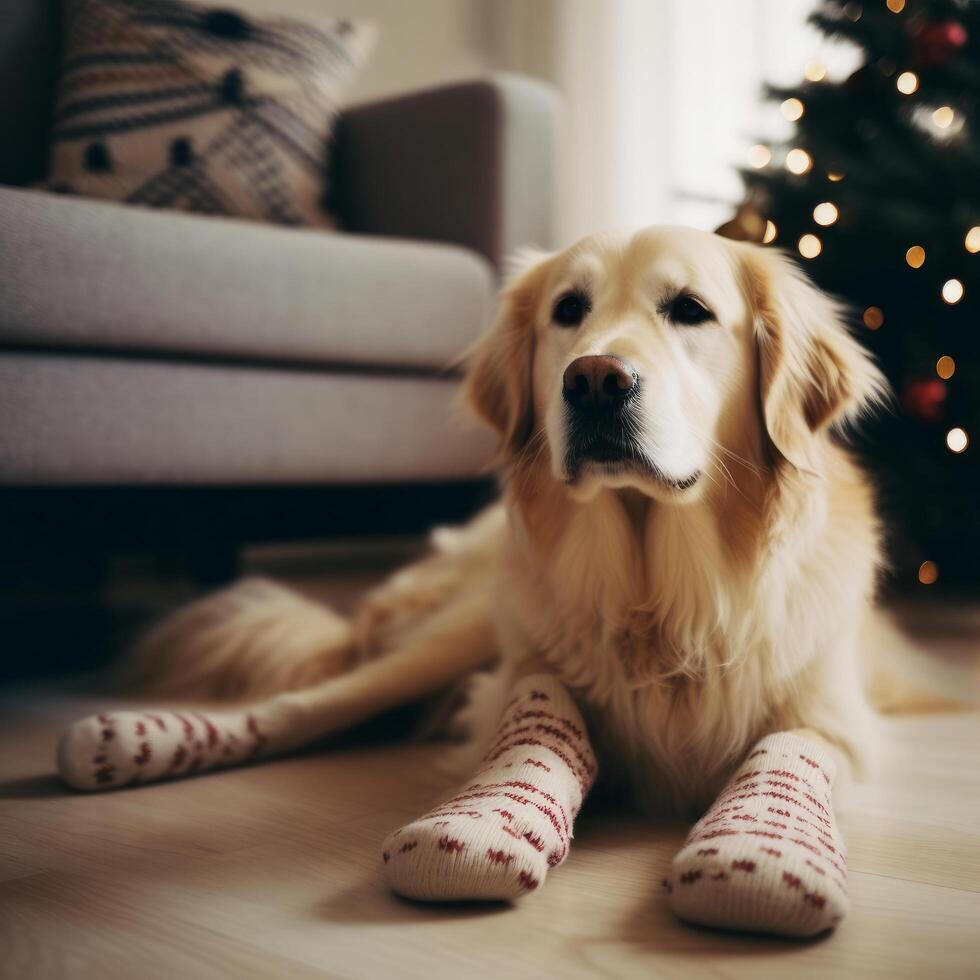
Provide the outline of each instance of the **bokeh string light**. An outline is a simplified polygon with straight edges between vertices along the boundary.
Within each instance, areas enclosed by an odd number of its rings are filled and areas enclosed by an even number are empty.
[[[961,281],[955,278],[951,278],[944,283],[941,292],[942,298],[948,305],[955,305],[961,301],[965,292],[964,287]]]
[[[969,253],[974,254],[980,251],[980,226],[973,226],[966,233],[964,241],[964,246]]]
[[[913,72],[909,71],[905,71],[900,74],[896,80],[896,87],[900,93],[907,95],[911,95],[915,93],[919,86],[919,81],[918,76]]]
[[[926,256],[925,249],[921,246],[917,245],[913,245],[906,251],[905,256],[906,263],[913,269],[917,269],[921,268],[925,261]]]
[[[804,76],[808,81],[815,82],[823,81],[826,77],[826,68],[822,62],[816,58],[812,58],[806,64],[804,70]]]
[[[812,159],[809,153],[801,148],[796,147],[789,150],[786,156],[785,165],[787,170],[796,175],[801,176],[807,173],[812,167]]]
[[[948,380],[954,375],[956,368],[955,360],[950,355],[943,355],[936,361],[936,372],[939,377],[944,380]]]
[[[776,240],[778,230],[776,224],[771,220],[767,220],[764,233],[762,240],[763,244],[769,244]]]
[[[748,149],[747,156],[747,161],[750,167],[757,169],[761,169],[767,166],[771,160],[771,152],[769,148],[762,144],[755,144]]]
[[[961,454],[968,448],[969,440],[967,433],[962,427],[954,427],[947,432],[946,437],[946,443],[949,450],[955,454]]]
[[[839,211],[835,204],[831,202],[822,202],[815,207],[813,211],[813,216],[814,220],[818,225],[825,226],[829,226],[836,222],[839,216]]]
[[[810,259],[815,258],[820,255],[822,248],[822,242],[817,236],[811,233],[807,233],[800,237],[798,244],[799,253],[805,258]]]
[[[802,118],[805,112],[805,107],[803,102],[797,98],[793,97],[787,99],[781,104],[780,109],[781,113],[788,121],[795,122]]]
[[[918,570],[918,581],[924,585],[930,585],[935,584],[939,577],[938,568],[935,562],[930,560],[926,560],[921,563]]]

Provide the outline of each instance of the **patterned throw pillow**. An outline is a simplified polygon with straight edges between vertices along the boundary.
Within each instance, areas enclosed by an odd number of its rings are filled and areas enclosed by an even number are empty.
[[[53,125],[50,170],[43,188],[143,205],[259,219],[284,224],[329,227],[332,223],[325,209],[327,147],[342,91],[362,66],[375,39],[373,25],[332,19],[308,21],[250,14],[174,0],[66,0],[66,50]]]

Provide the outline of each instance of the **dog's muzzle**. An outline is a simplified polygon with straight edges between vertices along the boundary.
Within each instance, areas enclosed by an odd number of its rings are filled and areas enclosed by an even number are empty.
[[[642,457],[629,434],[631,429],[630,404],[640,390],[640,378],[630,364],[609,354],[578,357],[566,369],[563,376],[563,395],[567,416],[567,435],[566,469],[573,479],[582,464],[589,461],[608,463],[638,462]]]

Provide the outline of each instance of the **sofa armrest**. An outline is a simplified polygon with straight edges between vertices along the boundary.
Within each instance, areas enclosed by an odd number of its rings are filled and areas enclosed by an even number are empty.
[[[349,231],[450,242],[466,246],[485,256],[498,269],[510,252],[523,245],[551,246],[558,100],[550,86],[515,75],[494,75],[487,79],[426,91],[347,110],[338,122],[333,164],[337,209]]]

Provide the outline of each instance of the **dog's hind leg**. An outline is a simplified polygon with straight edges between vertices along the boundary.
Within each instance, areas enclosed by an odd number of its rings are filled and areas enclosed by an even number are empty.
[[[460,594],[492,577],[498,564],[501,546],[506,537],[506,523],[503,509],[500,505],[489,507],[463,526],[438,528],[430,536],[431,550],[425,557],[396,572],[366,594],[353,617],[354,637],[359,657],[368,658],[400,646],[404,636],[424,624],[433,613],[453,603]]]
[[[395,706],[409,703],[435,692],[495,659],[496,644],[489,616],[490,590],[483,583],[458,593],[450,604],[432,614],[405,638],[403,645],[350,671],[302,690],[289,691],[240,708],[217,711],[173,710],[110,712],[86,718],[67,729],[58,751],[58,767],[67,784],[81,790],[96,790],[177,777],[281,754],[343,730]]]

